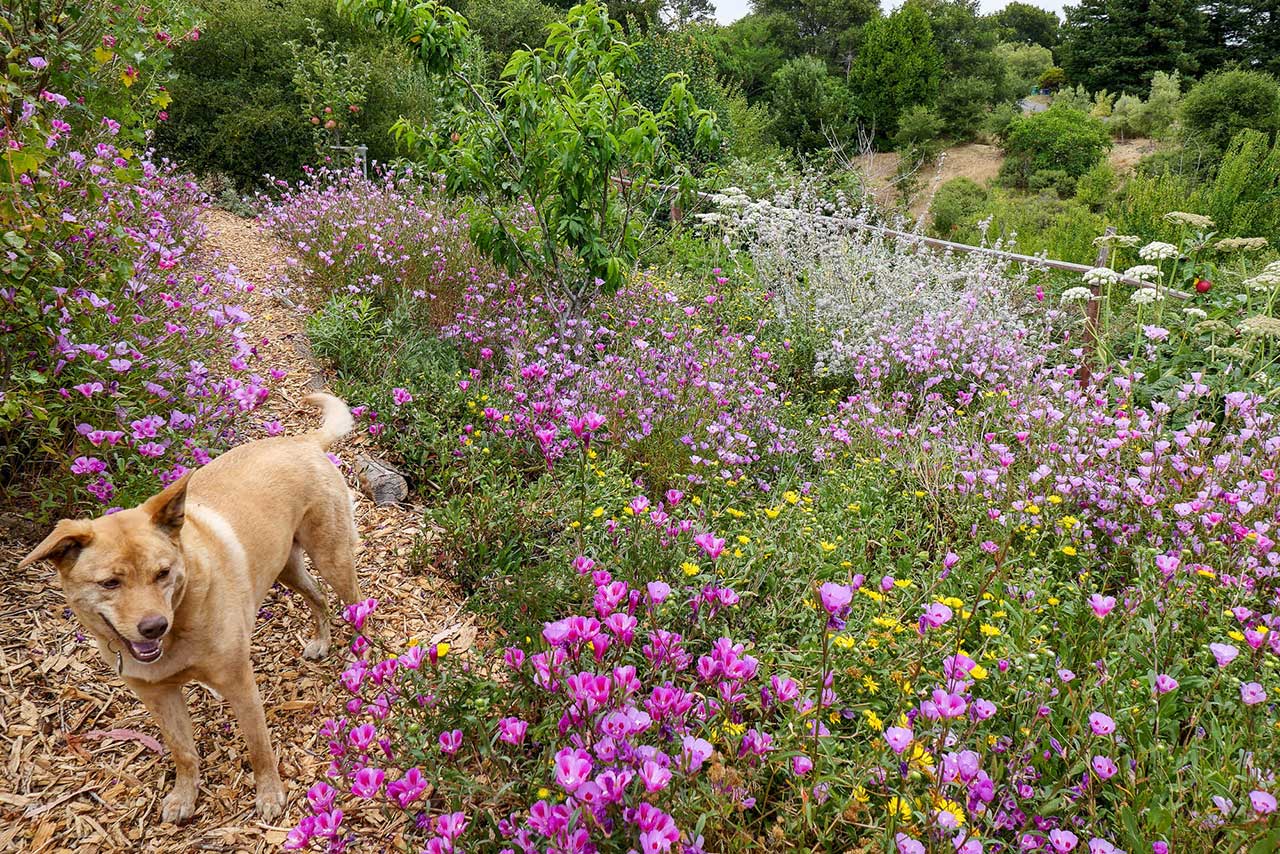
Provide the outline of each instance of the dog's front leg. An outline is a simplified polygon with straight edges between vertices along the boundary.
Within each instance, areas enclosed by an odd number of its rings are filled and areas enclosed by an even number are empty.
[[[243,665],[237,666],[215,686],[230,704],[248,748],[257,791],[256,806],[259,817],[267,821],[275,820],[282,812],[285,802],[285,794],[279,774],[276,755],[272,747],[262,704],[246,649]]]
[[[182,823],[192,818],[197,797],[199,782],[199,760],[187,703],[180,687],[172,685],[159,685],[143,681],[126,680],[142,701],[156,722],[173,757],[176,771],[175,783],[171,792],[162,803],[162,819],[167,822]]]

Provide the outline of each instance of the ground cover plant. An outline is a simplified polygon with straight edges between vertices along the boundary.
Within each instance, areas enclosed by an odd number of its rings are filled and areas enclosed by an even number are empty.
[[[455,557],[470,564],[477,597],[508,635],[488,651],[466,655],[381,633],[373,600],[348,611],[356,639],[345,715],[321,727],[333,761],[288,845],[319,850],[365,845],[364,813],[390,818],[425,850],[654,851],[833,849],[1005,851],[1269,849],[1275,845],[1276,544],[1280,429],[1262,391],[1193,371],[1161,397],[1144,394],[1138,365],[1160,365],[1159,350],[1119,351],[1081,381],[1078,312],[1009,270],[813,233],[789,236],[776,220],[729,213],[709,223],[736,248],[702,277],[636,273],[629,285],[568,319],[535,288],[478,267],[453,322],[434,333],[453,361],[422,371],[353,372],[346,393],[379,401],[362,422],[372,434],[438,431],[457,485],[486,492],[435,516]],[[805,325],[824,364],[822,382],[793,386],[781,381]],[[308,232],[313,213],[287,196],[271,216],[284,237]],[[832,301],[845,279],[831,269],[863,270],[866,287],[847,314]],[[353,310],[339,299],[312,318],[313,329],[341,328]],[[822,252],[816,268],[780,266],[800,246]],[[361,308],[366,323],[395,324],[396,307]],[[306,264],[329,250],[292,242]],[[412,305],[411,287],[388,292]],[[320,216],[343,222],[341,205]]]

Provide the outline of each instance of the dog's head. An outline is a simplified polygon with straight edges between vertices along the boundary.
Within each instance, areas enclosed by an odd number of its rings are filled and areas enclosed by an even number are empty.
[[[85,626],[102,637],[114,640],[140,662],[154,662],[163,655],[165,640],[172,625],[175,610],[185,589],[186,573],[180,541],[189,475],[184,477],[137,507],[91,520],[61,520],[45,540],[20,562],[19,569],[45,558],[56,564],[69,604]]]

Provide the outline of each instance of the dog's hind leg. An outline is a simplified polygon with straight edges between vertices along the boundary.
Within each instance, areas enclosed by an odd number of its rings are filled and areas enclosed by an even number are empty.
[[[342,499],[327,507],[316,508],[305,517],[296,534],[296,540],[305,550],[316,572],[333,587],[342,603],[350,604],[359,600],[361,596],[355,565],[355,552],[358,539],[351,507],[344,488]]]
[[[159,685],[141,680],[125,680],[144,703],[160,730],[165,743],[173,757],[176,773],[173,789],[163,802],[161,816],[163,821],[181,824],[192,818],[197,797],[199,782],[199,760],[187,703],[180,687]]]
[[[327,656],[331,642],[331,634],[327,601],[323,591],[304,566],[304,550],[295,542],[285,567],[277,580],[303,597],[313,615],[315,627],[313,635],[304,648],[303,657],[309,660],[317,660]]]

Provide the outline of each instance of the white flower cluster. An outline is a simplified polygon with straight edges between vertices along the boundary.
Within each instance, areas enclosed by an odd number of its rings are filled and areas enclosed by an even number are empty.
[[[1268,238],[1261,237],[1235,238],[1225,238],[1218,241],[1214,244],[1214,248],[1220,251],[1228,252],[1232,251],[1249,252],[1263,251],[1268,245]]]
[[[1198,214],[1180,211],[1172,211],[1164,215],[1165,220],[1174,224],[1186,225],[1200,229],[1208,229],[1214,227],[1214,222],[1210,217]]]
[[[1146,305],[1154,303],[1163,299],[1163,294],[1153,288],[1137,288],[1130,296],[1130,302],[1135,305]]]
[[[1195,307],[1186,307],[1181,310],[1187,317],[1194,320],[1204,320],[1207,316],[1207,312],[1202,309]]]
[[[1157,266],[1149,264],[1134,265],[1125,270],[1124,277],[1137,280],[1148,281],[1159,278],[1161,274],[1160,270]]]
[[[1083,274],[1082,278],[1088,284],[1094,286],[1103,286],[1118,283],[1121,277],[1119,273],[1112,269],[1107,267],[1094,267]]]
[[[1092,243],[1096,246],[1111,246],[1132,247],[1136,246],[1141,242],[1141,238],[1135,235],[1105,234],[1095,238]]]
[[[1090,288],[1079,286],[1067,289],[1061,296],[1061,303],[1083,301],[1087,301],[1093,299],[1093,294]]]
[[[1154,261],[1171,259],[1179,256],[1179,251],[1177,247],[1171,244],[1157,241],[1153,241],[1140,248],[1138,252],[1140,258],[1147,261]]]
[[[1265,271],[1251,278],[1244,280],[1243,284],[1248,287],[1256,291],[1268,292],[1273,290],[1280,289],[1280,273],[1273,273]]]

